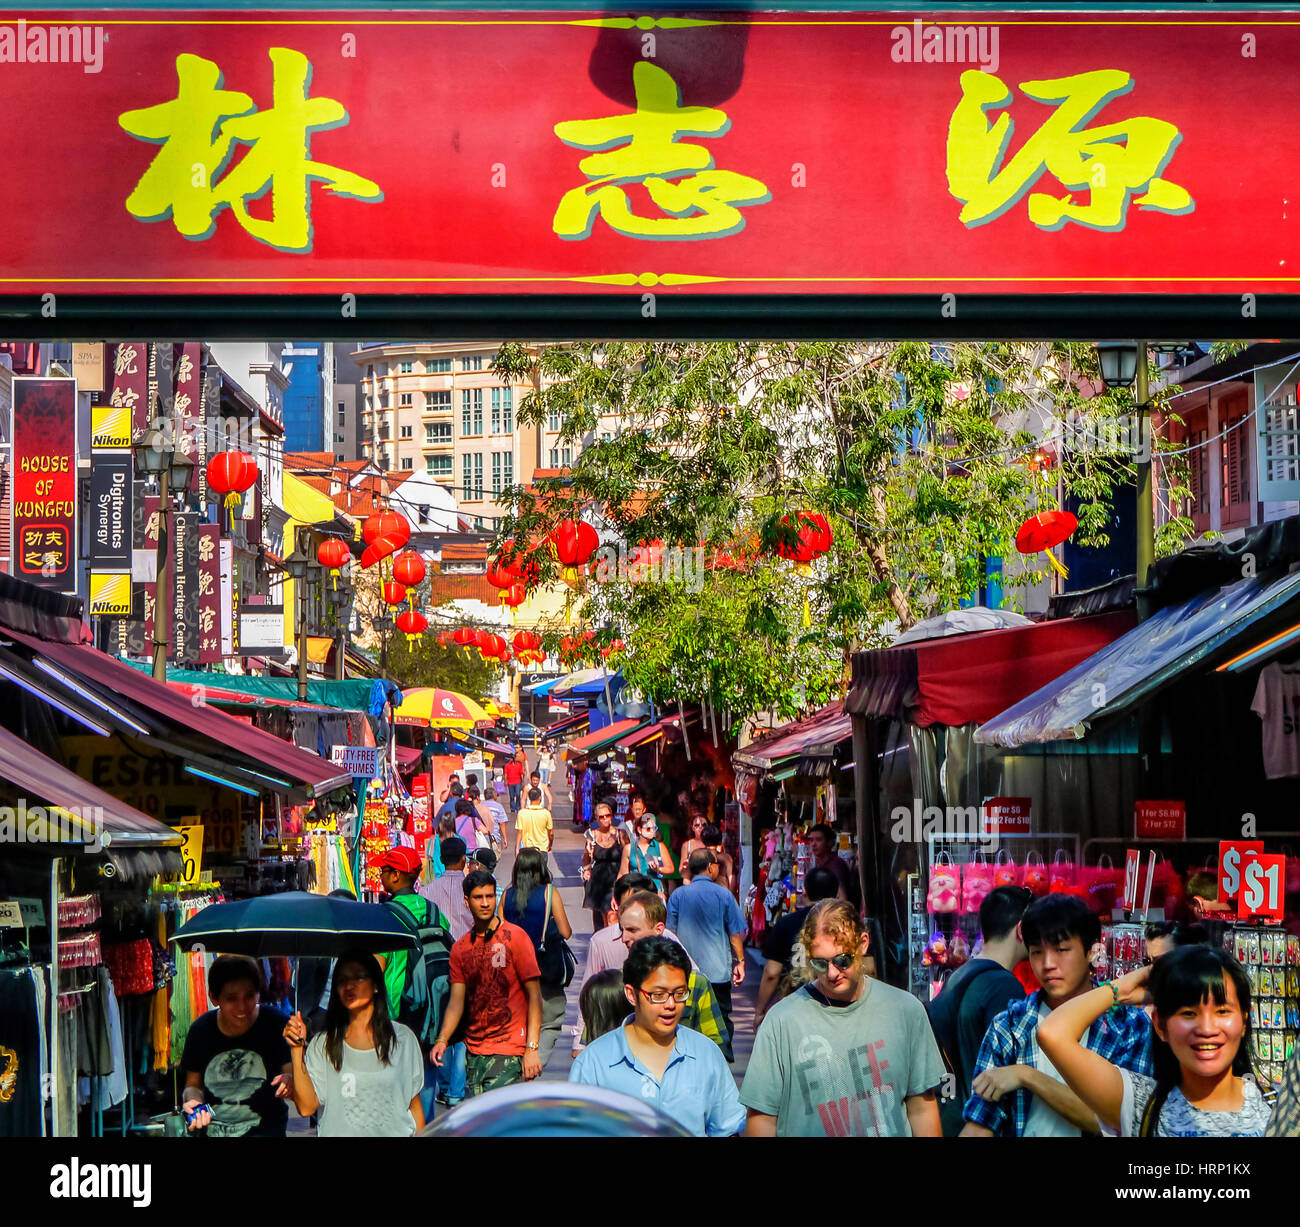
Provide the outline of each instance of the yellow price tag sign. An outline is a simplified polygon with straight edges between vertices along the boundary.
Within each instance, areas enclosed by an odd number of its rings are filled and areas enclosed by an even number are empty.
[[[184,837],[185,842],[181,849],[183,864],[183,879],[185,883],[195,883],[200,879],[204,828],[200,824],[177,827],[178,832]]]

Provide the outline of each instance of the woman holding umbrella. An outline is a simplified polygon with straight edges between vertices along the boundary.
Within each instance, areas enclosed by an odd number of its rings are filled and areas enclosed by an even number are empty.
[[[420,1096],[424,1086],[424,1055],[413,1030],[390,1019],[383,972],[374,956],[360,949],[341,954],[336,965],[324,1031],[309,1041],[301,1012],[295,1014],[283,1031],[293,1057],[293,1100],[301,1115],[318,1115],[318,1137],[411,1136],[425,1126]]]

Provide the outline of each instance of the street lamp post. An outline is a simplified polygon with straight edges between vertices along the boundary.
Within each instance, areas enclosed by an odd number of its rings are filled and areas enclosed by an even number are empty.
[[[188,490],[193,461],[161,430],[152,429],[142,432],[133,445],[136,469],[157,478],[160,492],[159,519],[156,563],[152,674],[155,679],[165,683],[168,648],[168,594],[171,582],[170,549],[167,526],[171,489]]]
[[[387,681],[387,650],[388,634],[394,626],[394,619],[387,612],[373,618],[372,623],[373,627],[381,632],[381,678]]]

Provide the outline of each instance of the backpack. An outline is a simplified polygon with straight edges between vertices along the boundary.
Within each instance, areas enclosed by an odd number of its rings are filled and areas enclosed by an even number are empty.
[[[450,954],[453,942],[444,917],[436,905],[422,896],[418,896],[426,906],[422,922],[404,903],[393,901],[386,905],[419,938],[420,950],[408,950],[398,1021],[411,1028],[423,1046],[430,1047],[436,1042],[450,992]]]
[[[951,1076],[954,1085],[960,1089],[962,1085],[959,1052],[955,1046],[951,1053],[935,1021],[932,1008],[943,997],[942,993],[925,1006],[946,1072]],[[955,1000],[950,999],[952,1006],[950,1014],[954,1046],[960,1043],[961,1009],[970,987],[986,973],[996,969],[996,964],[978,969],[964,978],[955,991]],[[957,1136],[963,1125],[964,1101],[959,1094],[952,1097],[940,1097],[940,1114],[944,1137]]]

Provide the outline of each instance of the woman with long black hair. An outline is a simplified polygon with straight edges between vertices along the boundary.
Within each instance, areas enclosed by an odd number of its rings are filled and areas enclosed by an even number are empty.
[[[1270,1112],[1251,1074],[1250,986],[1244,970],[1228,953],[1201,944],[1174,949],[1149,965],[1058,1005],[1038,1026],[1037,1037],[1042,1050],[1077,1096],[1095,1113],[1102,1125],[1124,1136],[1206,1137],[1263,1136]],[[1115,1005],[1143,1005],[1153,1002],[1155,1078],[1118,1068],[1080,1043],[1087,1029]]]
[[[424,1087],[424,1054],[413,1030],[390,1019],[382,969],[373,955],[356,949],[341,956],[336,965],[323,1031],[309,1041],[301,1013],[295,1013],[283,1030],[293,1061],[293,1098],[300,1115],[318,1115],[317,1137],[409,1137],[425,1125],[419,1096]]]
[[[560,1033],[566,1010],[565,986],[555,978],[563,966],[554,956],[558,949],[558,941],[549,955],[541,948],[559,938],[567,940],[573,933],[561,896],[554,888],[545,851],[526,847],[520,850],[513,865],[511,885],[500,897],[499,910],[505,920],[527,932],[537,951],[541,971],[542,1017],[538,1056],[544,1068]]]

